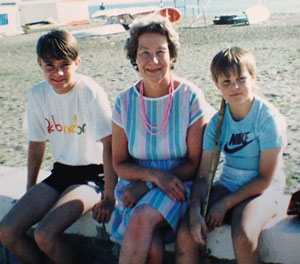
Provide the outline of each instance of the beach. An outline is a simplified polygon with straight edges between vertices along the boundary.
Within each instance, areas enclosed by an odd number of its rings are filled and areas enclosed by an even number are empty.
[[[190,28],[192,18],[185,18],[175,26],[180,36],[181,47],[175,67],[174,73],[189,80],[202,89],[209,103],[218,109],[220,102],[220,95],[210,78],[209,67],[212,57],[221,49],[229,45],[237,45],[248,49],[253,52],[257,59],[258,72],[257,83],[259,87],[258,93],[275,105],[286,118],[287,124],[288,143],[284,152],[285,168],[287,179],[287,192],[291,192],[298,187],[300,180],[300,119],[299,115],[300,69],[300,14],[277,14],[271,16],[269,20],[263,23],[255,25],[223,25],[217,26],[212,24],[212,17],[207,18],[207,25],[204,24],[203,18],[199,18]],[[0,166],[25,167],[26,163],[27,142],[26,135],[22,130],[22,124],[25,112],[28,93],[32,86],[43,79],[43,75],[36,62],[35,47],[37,39],[46,31],[39,31],[33,33],[13,36],[0,39],[0,56],[1,60],[0,69]],[[78,72],[92,77],[107,91],[112,107],[117,94],[128,87],[139,79],[139,74],[135,71],[126,57],[123,48],[128,32],[118,34],[78,39],[82,60]],[[42,169],[50,170],[53,162],[49,149],[47,149]],[[97,22],[92,22],[88,25],[79,27],[66,27],[65,30],[83,30],[87,27],[97,26]]]
[[[296,189],[300,189],[300,117],[299,113],[300,97],[300,14],[277,14],[271,16],[269,20],[263,23],[255,25],[237,25],[216,26],[212,24],[212,17],[207,17],[207,26],[201,18],[194,23],[194,27],[190,27],[193,18],[184,19],[175,26],[180,36],[181,47],[175,67],[175,74],[188,79],[202,89],[208,102],[212,104],[215,108],[219,108],[221,98],[210,77],[209,68],[211,60],[220,49],[230,45],[237,45],[248,49],[253,52],[257,59],[258,73],[257,78],[258,94],[273,103],[286,118],[288,139],[287,146],[284,152],[285,170],[287,179],[286,193],[290,193]],[[37,39],[46,31],[39,31],[33,33],[0,38],[0,171],[2,166],[16,167],[24,170],[26,166],[27,146],[26,134],[21,130],[25,112],[28,93],[33,85],[44,79],[36,61],[35,48]],[[82,60],[78,72],[92,77],[107,91],[112,108],[118,93],[127,88],[139,79],[139,74],[135,71],[126,57],[123,49],[128,33],[119,34],[78,39]],[[53,162],[50,150],[47,148],[42,166],[46,170],[50,170]],[[92,21],[90,25],[64,28],[71,31],[83,30],[87,27],[99,26],[96,22]]]

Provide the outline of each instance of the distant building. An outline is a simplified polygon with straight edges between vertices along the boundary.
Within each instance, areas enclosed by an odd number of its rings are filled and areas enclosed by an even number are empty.
[[[22,33],[21,25],[20,21],[19,10],[17,3],[13,2],[0,2],[0,35],[8,36]]]
[[[49,21],[47,20],[55,21],[59,25],[78,24],[89,23],[89,11],[87,1],[83,0],[28,0],[20,2],[20,17],[21,25],[43,21]]]

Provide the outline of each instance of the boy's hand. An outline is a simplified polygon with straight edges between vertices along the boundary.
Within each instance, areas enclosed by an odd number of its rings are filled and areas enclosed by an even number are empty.
[[[112,213],[115,207],[115,202],[114,200],[104,199],[105,200],[101,201],[94,205],[93,209],[92,210],[94,219],[101,223],[105,223],[109,222]]]
[[[136,204],[149,190],[150,189],[146,186],[145,182],[139,181],[135,181],[127,187],[121,199],[122,202],[124,206],[129,208],[133,208]]]
[[[203,217],[200,213],[190,213],[190,231],[194,240],[199,244],[202,245],[206,245],[206,241],[208,233],[208,229],[204,218]]]
[[[227,209],[225,203],[221,200],[212,206],[212,207],[209,211],[206,220],[208,225],[210,229],[213,229],[222,225],[223,223],[224,218],[227,211]]]

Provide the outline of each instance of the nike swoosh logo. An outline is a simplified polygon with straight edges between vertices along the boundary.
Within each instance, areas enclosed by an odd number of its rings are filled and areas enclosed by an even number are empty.
[[[253,139],[247,142],[244,142],[243,145],[237,146],[239,147],[232,148],[228,148],[227,143],[226,143],[224,147],[224,151],[227,153],[232,154],[238,151],[239,151],[245,147],[255,139]]]

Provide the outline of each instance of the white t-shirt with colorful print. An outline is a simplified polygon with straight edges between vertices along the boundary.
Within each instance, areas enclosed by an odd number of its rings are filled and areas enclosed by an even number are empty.
[[[27,113],[27,121],[25,125],[28,135],[28,140],[40,142],[49,140],[54,159],[57,162],[69,165],[79,165],[98,164],[103,163],[103,147],[100,141],[103,138],[111,134],[111,108],[106,94],[103,88],[98,85],[95,81],[86,76],[81,75],[77,75],[75,84],[72,90],[65,94],[59,94],[50,86],[48,82],[44,81],[33,87],[29,94]]]

